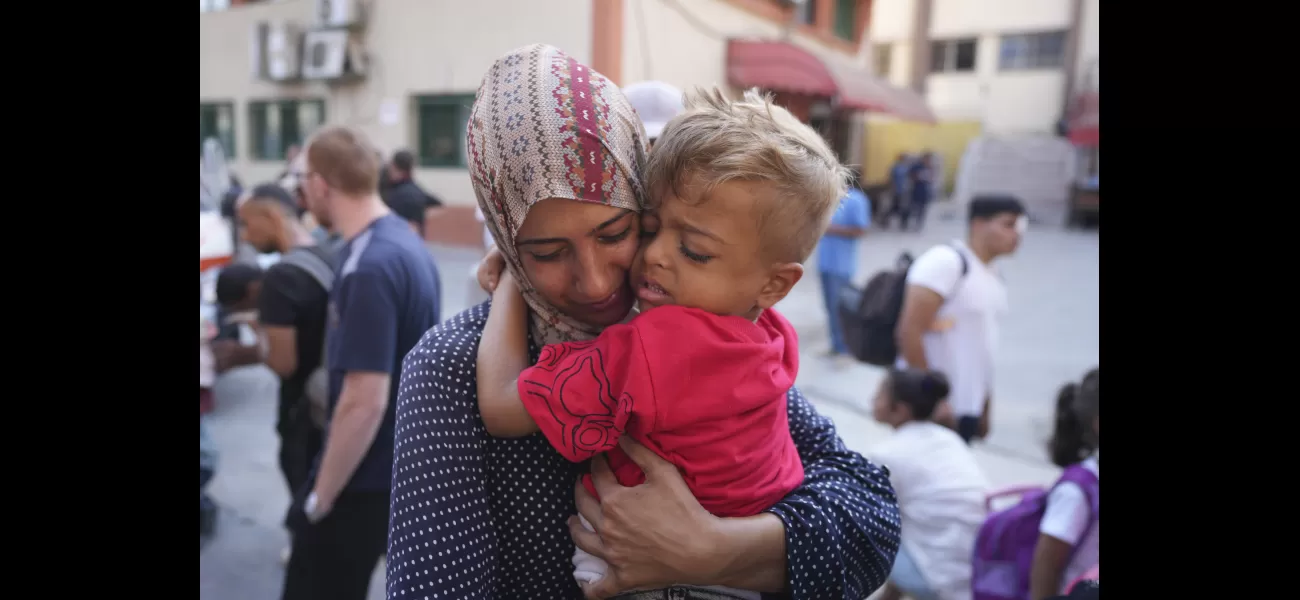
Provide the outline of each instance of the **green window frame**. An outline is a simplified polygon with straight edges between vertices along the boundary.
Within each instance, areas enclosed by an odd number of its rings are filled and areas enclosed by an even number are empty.
[[[859,0],[836,0],[833,26],[832,30],[836,37],[852,42],[858,41],[856,28],[857,20],[857,12],[859,8]]]
[[[317,128],[326,123],[326,112],[324,99],[289,99],[285,100],[262,100],[249,102],[250,144],[250,154],[254,160],[265,161],[285,160],[289,146],[302,144]]]
[[[200,152],[202,152],[202,144],[206,139],[215,137],[221,144],[227,159],[235,158],[235,130],[234,103],[229,101],[219,101],[217,102],[200,102]]]
[[[415,145],[420,166],[438,168],[463,168],[467,166],[465,140],[470,111],[474,98],[472,93],[420,95],[414,97],[417,125],[417,141]]]

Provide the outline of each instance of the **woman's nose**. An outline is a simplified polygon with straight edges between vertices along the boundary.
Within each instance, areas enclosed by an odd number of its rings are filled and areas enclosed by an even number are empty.
[[[607,298],[615,292],[618,286],[626,277],[626,271],[606,260],[602,260],[600,253],[587,253],[579,259],[576,281],[576,287],[581,299],[586,302],[598,302]]]

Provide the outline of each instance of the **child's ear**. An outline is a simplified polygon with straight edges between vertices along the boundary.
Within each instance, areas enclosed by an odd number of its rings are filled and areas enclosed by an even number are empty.
[[[785,298],[802,277],[804,273],[802,265],[798,263],[777,263],[771,267],[768,280],[760,292],[758,300],[758,307],[763,310],[770,308],[781,300]]]

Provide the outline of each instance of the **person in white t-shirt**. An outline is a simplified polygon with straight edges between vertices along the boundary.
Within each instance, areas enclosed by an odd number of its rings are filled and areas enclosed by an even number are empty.
[[[972,555],[978,530],[986,516],[985,496],[989,486],[969,447],[954,431],[930,420],[936,408],[949,393],[949,384],[942,372],[892,369],[878,390],[873,406],[873,418],[894,428],[892,436],[868,450],[867,455],[889,469],[891,482],[897,496],[901,519],[901,543],[890,577],[883,590],[881,600],[896,600],[905,594],[915,600],[969,600],[971,596]]]
[[[953,387],[949,403],[940,407],[935,420],[954,428],[967,443],[987,435],[993,383],[993,360],[997,347],[999,321],[1007,311],[1007,291],[1002,279],[992,266],[994,259],[1015,252],[1027,225],[1024,205],[1017,199],[1005,196],[981,196],[973,199],[969,205],[967,238],[931,248],[915,260],[909,269],[903,306],[896,332],[900,350],[899,366],[943,371]]]
[[[1030,580],[1031,600],[1041,600],[1066,593],[1066,586],[1099,562],[1099,515],[1094,515],[1089,497],[1078,483],[1067,481],[1054,486],[1048,497],[1046,509],[1039,526],[1040,536],[1036,546]],[[1086,374],[1081,382],[1066,384],[1058,394],[1054,432],[1049,447],[1053,462],[1062,467],[1079,464],[1099,479],[1099,368],[1094,368]]]

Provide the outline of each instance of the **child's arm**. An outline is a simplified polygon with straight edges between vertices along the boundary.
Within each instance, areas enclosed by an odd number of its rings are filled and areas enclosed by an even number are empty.
[[[478,402],[482,418],[489,434],[496,437],[521,437],[539,431],[538,427],[524,406],[519,396],[517,380],[520,374],[530,366],[528,350],[528,307],[517,285],[508,272],[503,272],[494,294],[492,305],[480,342],[477,358],[477,378]]]

